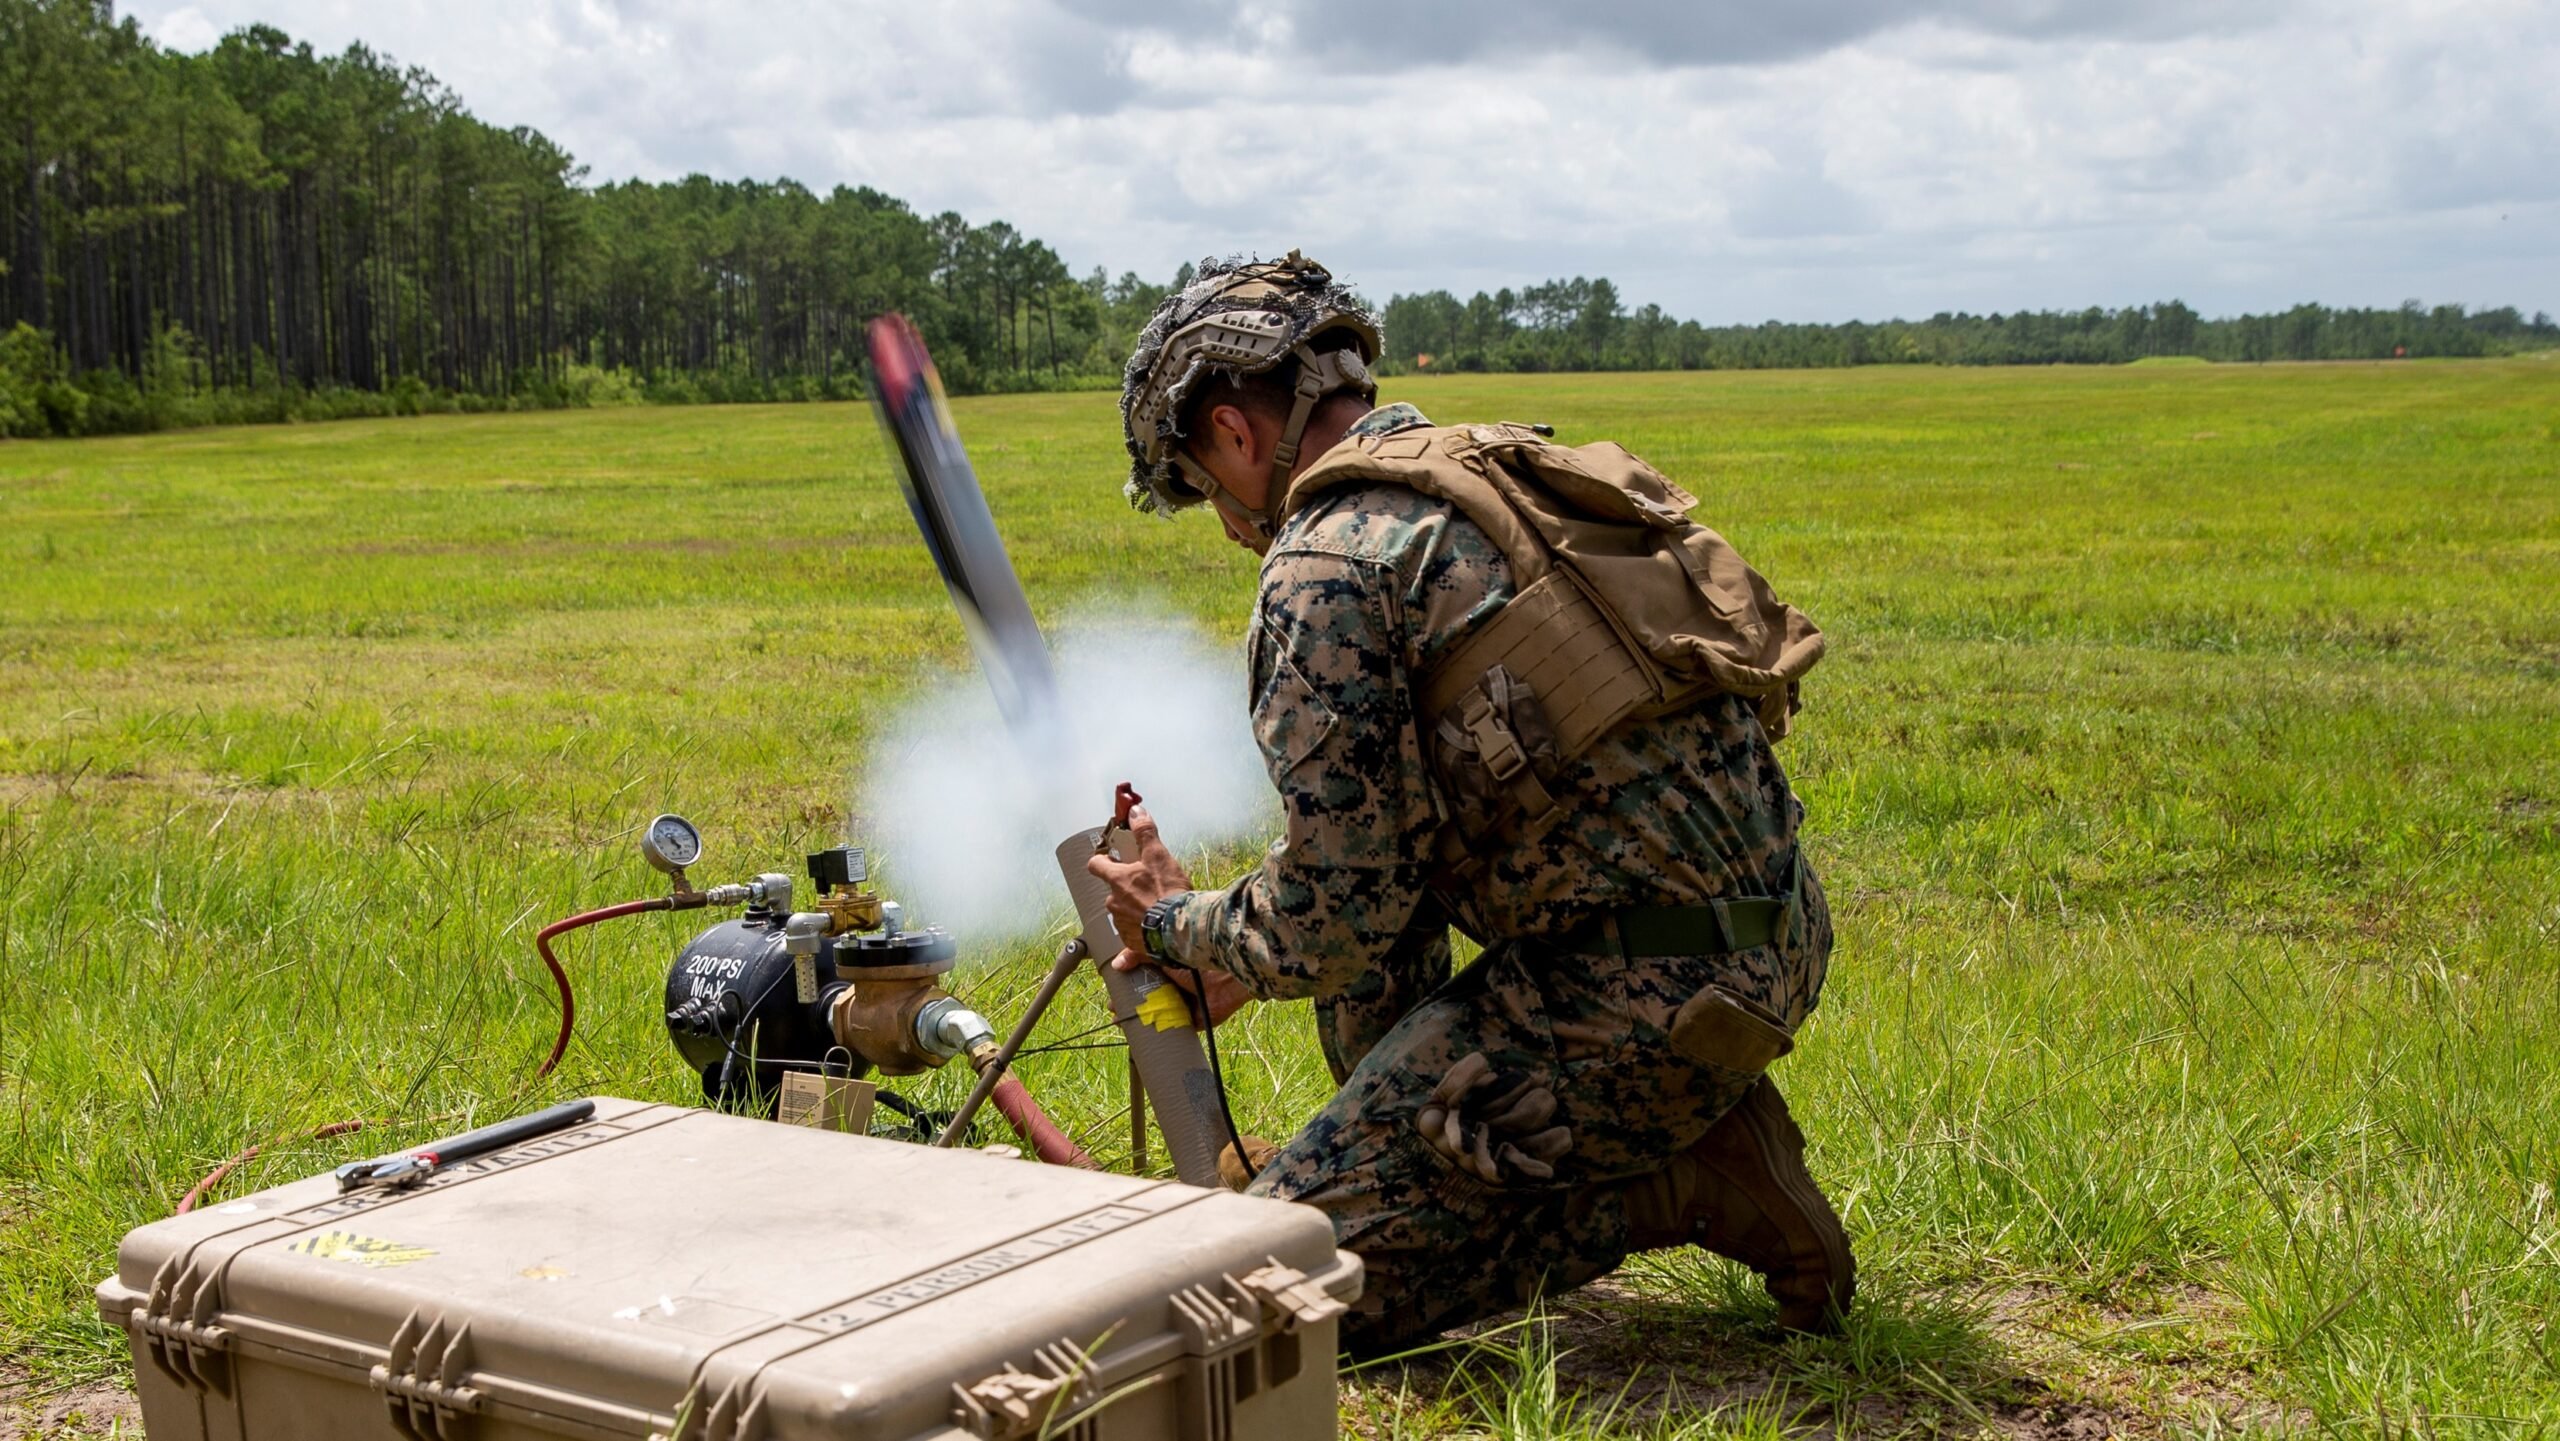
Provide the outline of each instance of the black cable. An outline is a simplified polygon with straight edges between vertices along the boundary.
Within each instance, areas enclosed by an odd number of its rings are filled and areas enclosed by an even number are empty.
[[[742,1051],[716,1006],[710,1014],[714,1037],[721,1041],[727,1062],[742,1062],[748,1067],[750,1089],[757,1089],[754,1071],[758,1065],[813,1066],[823,1073],[830,1062],[824,1059],[762,1057]],[[1019,1052],[1018,1056],[1065,1050],[1126,1048],[1126,1040],[1088,1047],[1070,1044],[1120,1023],[1122,1018],[1115,1017],[1055,1042]],[[928,1141],[932,1137],[924,1132],[932,1115],[897,1093],[875,1086],[875,1099],[906,1117]],[[1213,1076],[1219,1087],[1221,1112],[1240,1159],[1245,1155],[1227,1103],[1222,1073],[1218,1067],[1213,1028],[1209,1029],[1209,1048]],[[778,970],[752,1002],[744,1007],[739,1020],[752,1015],[791,972]],[[1195,1013],[1195,1019],[1206,1022],[1205,1000]]]
[[[1233,1117],[1215,1033],[1215,1023],[1210,1016],[1205,983],[1197,969],[1181,961],[1166,959],[1163,963],[1179,969],[1191,977],[1194,987],[1183,994],[1205,1039],[1208,1059],[1218,1097],[1220,1113],[1241,1169],[1252,1165],[1242,1143],[1242,1137]]]
[[[725,1052],[721,1080],[721,1090],[726,1093],[731,1065],[743,1061],[748,1068],[747,1085],[750,1093],[759,1089],[754,1069],[761,1063],[782,1065],[809,1064],[789,1058],[770,1058],[762,1061],[754,1054],[740,1051],[736,1036],[731,1033],[718,1005],[714,1005],[707,1009],[715,1037],[721,1041]],[[776,972],[752,1001],[743,1006],[736,1020],[741,1025],[758,1010],[789,971]],[[817,1064],[822,1072],[826,1063],[820,1060]],[[736,995],[741,993],[729,990],[725,995]]]
[[[1111,1029],[1119,1023],[1116,1017],[1048,1043],[1026,1047],[1016,1053],[1017,1057],[1065,1050],[1118,1048],[1127,1046],[1126,1040],[1109,1042],[1091,1046],[1080,1046],[1073,1044],[1086,1038]]]
[[[949,1113],[930,1113],[903,1096],[874,1083],[874,1099],[907,1119],[913,1134],[929,1142]],[[816,1067],[822,1072],[831,1062],[824,1059],[777,1057],[759,1057],[739,1050],[727,1034],[720,1037],[730,1060],[744,1060],[750,1071],[750,1086],[754,1085],[752,1074],[755,1067],[764,1064],[792,1067]]]
[[[928,1115],[922,1108],[898,1094],[884,1089],[877,1089],[874,1098],[912,1121],[921,1122]]]
[[[1023,1056],[1064,1052],[1108,1050],[1126,1050],[1129,1044],[1124,1040],[1071,1044],[1062,1043],[1024,1049],[1016,1054],[1016,1060]]]
[[[715,1037],[720,1040],[729,1061],[743,1061],[748,1068],[750,1089],[757,1089],[754,1073],[756,1067],[765,1064],[792,1067],[814,1067],[824,1074],[832,1060],[783,1057],[762,1057],[741,1050],[715,1007],[711,1015]],[[904,1097],[874,1084],[874,1100],[903,1115],[921,1131],[930,1118],[928,1113]],[[779,970],[741,1015],[751,1017],[789,972]]]
[[[1122,1017],[1112,1016],[1100,1022],[1048,1044],[1052,1046],[1075,1041],[1109,1030],[1122,1023]]]

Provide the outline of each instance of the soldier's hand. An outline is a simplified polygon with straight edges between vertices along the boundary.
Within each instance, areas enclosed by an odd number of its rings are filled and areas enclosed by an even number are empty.
[[[1141,926],[1145,911],[1161,898],[1193,889],[1188,875],[1164,843],[1150,812],[1141,804],[1130,809],[1129,826],[1136,850],[1133,859],[1124,863],[1102,852],[1089,859],[1088,872],[1107,883],[1110,891],[1107,908],[1123,946],[1143,957],[1145,949]]]
[[[1211,1025],[1222,1023],[1256,998],[1241,982],[1224,970],[1207,968],[1191,971],[1176,967],[1162,967],[1162,972],[1171,982],[1204,1003]],[[1141,954],[1124,949],[1111,960],[1113,969],[1125,971],[1156,964]]]

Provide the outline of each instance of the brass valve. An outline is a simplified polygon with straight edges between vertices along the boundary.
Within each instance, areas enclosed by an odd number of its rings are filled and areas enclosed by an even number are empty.
[[[914,1041],[915,1017],[929,1001],[946,996],[932,976],[873,979],[856,975],[852,985],[838,995],[830,1011],[830,1023],[837,1040],[885,1076],[909,1076],[940,1067],[945,1058],[931,1055]]]
[[[813,912],[795,918],[835,939],[834,963],[837,974],[850,984],[828,1005],[828,1023],[836,1041],[885,1076],[909,1076],[940,1067],[953,1056],[972,1049],[989,1030],[985,1021],[941,990],[938,980],[957,960],[948,937],[936,931],[907,933],[898,907],[867,888],[867,861],[863,850],[848,844],[809,857],[809,874],[821,889]],[[805,943],[814,951],[818,942],[813,935]]]
[[[884,899],[877,893],[849,884],[833,887],[816,899],[816,907],[830,918],[828,932],[831,936],[880,930],[884,922]]]
[[[969,1054],[974,1060],[995,1042],[989,1023],[940,988],[933,974],[866,976],[856,970],[852,984],[835,998],[828,1018],[836,1040],[886,1077],[907,1076],[938,1068],[956,1055]]]
[[[808,872],[820,892],[814,904],[828,919],[826,935],[837,936],[882,930],[890,918],[882,896],[868,889],[867,855],[861,847],[844,844],[808,857]]]

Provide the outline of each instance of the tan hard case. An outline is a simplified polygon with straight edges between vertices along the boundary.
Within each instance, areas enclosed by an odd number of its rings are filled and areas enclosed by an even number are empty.
[[[414,1190],[341,1193],[326,1174],[137,1228],[120,1245],[117,1274],[97,1289],[102,1314],[127,1330],[151,1441],[610,1438],[680,1441],[1059,1437],[1078,1441],[1333,1436],[1337,1316],[1360,1289],[1360,1269],[1314,1209],[1184,1185],[800,1128],[672,1106],[599,1098],[591,1121],[441,1173]]]

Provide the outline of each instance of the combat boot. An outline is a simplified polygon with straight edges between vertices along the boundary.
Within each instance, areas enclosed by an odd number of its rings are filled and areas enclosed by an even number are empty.
[[[1842,1223],[1804,1165],[1804,1138],[1772,1080],[1764,1076],[1694,1144],[1653,1175],[1631,1183],[1626,1197],[1631,1251],[1692,1244],[1742,1263],[1762,1276],[1785,1330],[1835,1332],[1855,1296],[1855,1264]]]
[[[1221,1181],[1229,1190],[1243,1192],[1279,1152],[1279,1147],[1259,1137],[1247,1134],[1240,1137],[1243,1150],[1241,1157],[1235,1140],[1222,1147],[1218,1162]]]

